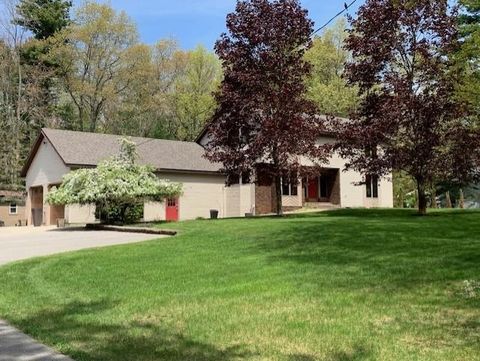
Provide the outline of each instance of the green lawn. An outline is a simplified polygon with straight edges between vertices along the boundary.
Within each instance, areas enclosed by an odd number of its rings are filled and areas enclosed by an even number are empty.
[[[78,360],[119,361],[174,360],[298,360],[302,361],[325,360],[337,361],[364,360],[480,360],[480,291],[465,295],[464,280],[480,280],[480,212],[436,212],[427,217],[417,217],[410,211],[382,211],[346,210],[289,217],[187,222],[161,226],[179,229],[179,236],[146,243],[79,252],[13,264],[0,269],[0,315],[29,334]]]

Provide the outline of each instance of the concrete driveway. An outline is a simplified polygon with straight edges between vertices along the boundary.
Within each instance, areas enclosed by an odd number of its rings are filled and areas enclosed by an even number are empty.
[[[133,233],[125,233],[110,231],[89,231],[82,229],[60,229],[44,227],[40,227],[36,228],[32,227],[15,227],[10,228],[0,228],[0,265],[15,261],[36,257],[83,249],[133,243],[165,237],[160,235],[152,235]]]

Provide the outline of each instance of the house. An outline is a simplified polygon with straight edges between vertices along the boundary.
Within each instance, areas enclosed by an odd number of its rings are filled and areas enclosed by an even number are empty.
[[[275,201],[275,195],[271,179],[259,173],[255,183],[243,182],[239,180],[238,184],[226,186],[226,176],[220,172],[221,165],[210,162],[204,158],[204,146],[208,139],[208,132],[203,132],[195,142],[187,142],[131,137],[137,145],[138,163],[154,166],[157,174],[161,178],[183,183],[184,194],[178,199],[169,199],[162,203],[150,202],[144,205],[144,221],[166,220],[171,221],[193,219],[201,217],[208,218],[211,210],[218,210],[220,218],[231,217],[240,217],[249,214],[267,214],[273,212]],[[101,161],[119,153],[120,146],[118,135],[112,135],[49,129],[42,129],[22,171],[22,175],[26,180],[27,197],[26,206],[26,216],[30,225],[53,225],[60,219],[64,219],[68,223],[87,223],[95,220],[95,205],[87,206],[70,205],[64,206],[51,206],[45,202],[46,195],[52,187],[60,185],[64,174],[76,169],[94,167]],[[286,183],[282,185],[282,202],[286,211],[305,207],[393,207],[393,189],[391,181],[372,177],[365,178],[359,173],[352,171],[344,172],[345,161],[334,154],[318,176],[303,180],[291,185]],[[331,142],[332,138],[326,135],[318,142]],[[367,185],[358,184],[366,181]],[[306,166],[310,161],[304,160]]]
[[[0,190],[0,226],[25,226],[26,222],[25,211],[26,213],[25,204],[25,196],[24,192],[18,191],[4,190]]]

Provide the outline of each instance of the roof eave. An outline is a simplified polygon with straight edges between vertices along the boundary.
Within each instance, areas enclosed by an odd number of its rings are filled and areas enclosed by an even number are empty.
[[[36,154],[40,146],[42,141],[45,137],[43,130],[42,130],[39,135],[38,135],[33,147],[29,154],[25,163],[21,170],[20,175],[22,177],[26,177],[26,176]]]
[[[219,175],[223,174],[220,170],[216,171],[203,170],[193,169],[185,169],[165,168],[157,168],[153,171],[156,173],[166,172],[181,173],[207,174],[215,175]],[[79,164],[69,163],[65,165],[70,168],[94,168],[98,165],[88,164]]]
[[[27,174],[30,167],[36,155],[41,144],[43,139],[47,139],[64,164],[68,166],[61,154],[58,151],[53,143],[48,137],[46,133],[43,128],[42,128],[40,133],[37,138],[24,166],[23,165],[22,169],[20,173],[20,176],[24,178]]]
[[[179,169],[175,169],[161,168],[154,171],[157,173],[167,172],[176,173],[182,173],[197,174],[216,175],[222,175],[224,174],[220,170],[216,171],[200,170],[193,170]]]

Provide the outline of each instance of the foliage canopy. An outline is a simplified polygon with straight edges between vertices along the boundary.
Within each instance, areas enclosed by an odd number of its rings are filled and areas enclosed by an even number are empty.
[[[360,8],[357,19],[351,19],[352,28],[346,42],[347,49],[352,52],[352,60],[347,64],[346,75],[350,84],[358,86],[362,97],[360,106],[352,120],[341,125],[341,134],[337,145],[342,156],[350,160],[348,166],[367,174],[387,175],[392,171],[404,171],[416,180],[418,191],[419,213],[425,214],[427,205],[426,190],[432,183],[440,179],[461,182],[467,181],[475,170],[473,158],[464,156],[478,153],[478,134],[466,117],[463,105],[454,94],[459,81],[453,56],[459,45],[457,14],[450,8],[447,0],[424,0],[400,2],[392,0],[369,0]]]
[[[254,174],[260,162],[268,163],[263,172],[273,178],[276,191],[276,212],[281,214],[281,176],[287,176],[296,179],[303,169],[299,160],[303,155],[316,162],[325,159],[323,150],[315,143],[322,129],[321,122],[316,115],[317,111],[315,104],[307,98],[307,87],[304,80],[311,74],[311,65],[304,58],[306,50],[311,46],[311,36],[313,32],[313,23],[308,17],[308,13],[297,0],[251,0],[237,2],[236,11],[227,16],[227,24],[228,34],[223,34],[216,44],[215,49],[224,66],[224,78],[216,98],[218,105],[210,126],[211,140],[207,146],[207,156],[210,160],[222,163],[227,174],[235,176],[242,174]]]

